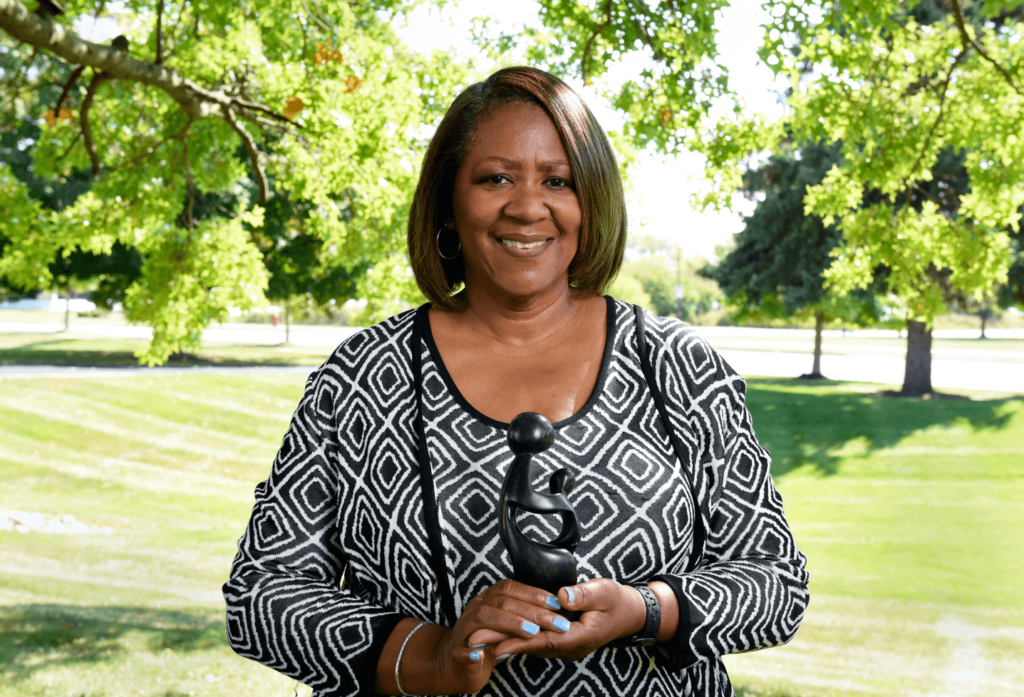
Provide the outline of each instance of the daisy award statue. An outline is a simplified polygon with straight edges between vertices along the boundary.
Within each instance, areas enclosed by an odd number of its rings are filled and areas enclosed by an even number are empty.
[[[500,491],[499,508],[499,535],[509,555],[514,571],[514,580],[556,594],[560,588],[577,583],[577,561],[573,554],[582,536],[577,515],[566,497],[571,492],[575,482],[575,476],[566,468],[559,469],[550,476],[548,494],[536,492],[531,485],[531,465],[533,456],[545,451],[554,443],[555,431],[549,420],[539,413],[525,412],[515,417],[510,424],[507,437],[509,446],[515,456],[507,471]],[[517,515],[519,509],[539,514],[558,514],[561,518],[562,528],[557,537],[549,542],[541,542],[530,539],[518,528]]]

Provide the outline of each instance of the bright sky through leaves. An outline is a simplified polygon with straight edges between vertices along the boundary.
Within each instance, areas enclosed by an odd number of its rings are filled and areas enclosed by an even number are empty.
[[[667,159],[657,154],[645,153],[639,157],[632,175],[628,205],[631,230],[681,242],[685,257],[700,256],[713,260],[715,247],[729,242],[732,235],[743,228],[739,213],[749,214],[754,205],[738,197],[734,206],[737,212],[694,212],[689,205],[689,196],[698,190],[702,175],[704,158],[693,153]],[[432,4],[421,5],[412,15],[408,24],[395,28],[403,41],[414,50],[426,53],[434,49],[455,50],[469,56],[481,56],[471,39],[471,25],[474,17],[491,16],[505,32],[519,31],[523,24],[537,25],[537,3],[532,0],[483,0],[447,5],[442,11]],[[760,0],[738,0],[723,13],[717,24],[721,32],[718,43],[721,61],[730,71],[730,85],[742,95],[751,111],[759,111],[773,117],[780,115],[782,108],[778,103],[772,70],[758,62],[756,51],[762,42],[762,25],[770,19],[761,8]],[[578,76],[567,81],[582,94],[600,122],[608,130],[620,129],[624,118],[592,87],[584,87]],[[611,69],[608,76],[613,84],[638,71],[642,64],[634,55]]]

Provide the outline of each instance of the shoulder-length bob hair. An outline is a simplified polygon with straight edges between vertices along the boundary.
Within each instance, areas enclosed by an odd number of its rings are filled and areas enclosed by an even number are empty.
[[[459,253],[451,260],[441,259],[438,247],[438,232],[453,216],[453,192],[456,175],[481,119],[503,104],[521,102],[534,104],[544,109],[555,125],[568,158],[582,214],[578,250],[568,269],[570,285],[580,294],[591,295],[601,293],[620,270],[626,242],[626,214],[622,185],[614,154],[606,135],[582,99],[560,79],[546,72],[528,67],[514,67],[501,70],[462,92],[450,106],[428,147],[410,212],[408,227],[408,241],[411,265],[420,289],[435,306],[456,311],[465,310],[465,300],[452,293],[465,278],[463,255]]]

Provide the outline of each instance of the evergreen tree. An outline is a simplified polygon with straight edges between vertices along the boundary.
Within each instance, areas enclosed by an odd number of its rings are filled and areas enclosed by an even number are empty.
[[[826,323],[835,319],[864,324],[877,320],[877,310],[871,294],[837,295],[826,289],[822,273],[831,265],[833,251],[841,241],[841,234],[834,225],[825,226],[819,216],[805,215],[803,200],[808,186],[820,183],[830,169],[840,160],[839,147],[811,144],[773,156],[761,167],[748,171],[743,182],[747,197],[760,199],[753,213],[745,218],[745,228],[736,236],[736,245],[718,264],[704,269],[702,273],[718,282],[723,291],[749,313],[772,317],[783,317],[811,313],[815,321],[814,358],[811,372],[801,377],[822,378],[820,363],[823,329]]]

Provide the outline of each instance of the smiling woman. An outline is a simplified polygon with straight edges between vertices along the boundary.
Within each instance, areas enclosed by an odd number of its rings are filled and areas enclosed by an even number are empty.
[[[770,459],[753,434],[742,380],[690,327],[600,295],[621,265],[626,231],[621,182],[609,142],[580,98],[554,76],[532,68],[509,68],[466,90],[450,108],[428,150],[409,218],[409,243],[414,272],[430,303],[353,335],[311,377],[268,480],[257,486],[257,503],[226,586],[229,642],[238,652],[312,685],[317,695],[479,694],[511,696],[573,694],[726,696],[732,692],[720,655],[780,644],[793,636],[806,608],[808,578],[769,475]],[[535,411],[552,422],[553,444],[535,457],[533,486],[550,481],[578,517],[575,584],[545,590],[519,581],[499,534],[499,502],[512,461],[507,436],[514,416]],[[531,512],[516,520],[521,530],[549,539],[560,530],[548,516]]]
[[[489,293],[500,292],[516,298],[530,298],[561,282],[579,247],[581,212],[569,162],[554,124],[541,108],[526,104],[508,104],[500,107],[483,120],[456,176],[453,194],[453,214],[445,228],[458,231],[467,289],[490,285]]]
[[[437,254],[440,228],[454,229],[459,195],[467,193],[470,175],[502,175],[501,167],[528,165],[574,191],[571,204],[576,206],[579,232],[578,251],[569,267],[570,285],[585,295],[599,293],[618,272],[626,244],[626,212],[621,182],[613,150],[598,122],[578,95],[560,80],[542,71],[514,68],[497,72],[486,81],[470,87],[455,100],[429,146],[410,214],[409,229],[410,259],[422,290],[436,307],[462,310],[468,297],[452,293],[465,279],[466,268],[462,254],[446,260]],[[534,143],[542,149],[530,163],[523,161],[526,147]],[[486,120],[506,129],[500,134],[480,125]],[[506,119],[492,118],[502,106],[512,108]],[[514,143],[520,162],[512,162],[512,152],[501,149]],[[530,113],[529,128],[517,118]],[[540,171],[553,166],[562,167],[558,172]],[[466,161],[467,153],[474,157],[473,165]],[[493,172],[478,169],[490,165]]]

